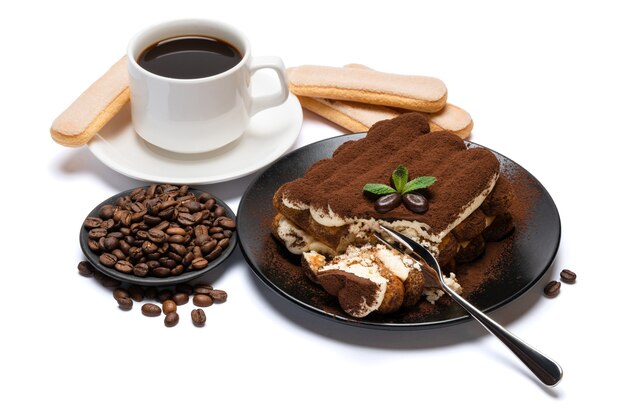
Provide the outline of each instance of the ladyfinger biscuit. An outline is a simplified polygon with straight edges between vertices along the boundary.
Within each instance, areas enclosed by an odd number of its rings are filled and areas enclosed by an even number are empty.
[[[361,68],[305,65],[288,69],[289,88],[295,95],[302,96],[341,100],[387,106],[432,113],[439,111],[444,107],[447,97],[447,88],[441,80],[432,77],[404,75],[385,73]]]
[[[405,110],[354,102],[298,96],[302,107],[315,113],[352,132],[365,132],[376,122],[393,118],[407,111]],[[424,114],[429,120],[431,131],[448,130],[463,139],[468,139],[473,127],[473,122],[470,115],[462,109],[451,104],[447,104],[442,110],[436,113]]]
[[[105,124],[111,120],[130,99],[128,74],[126,60],[126,56],[124,56],[77,98],[53,123],[50,130],[52,138],[61,145],[74,147],[86,144]]]

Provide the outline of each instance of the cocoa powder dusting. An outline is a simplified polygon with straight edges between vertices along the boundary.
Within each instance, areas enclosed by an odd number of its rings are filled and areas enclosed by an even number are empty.
[[[325,211],[329,208],[336,214],[343,217],[416,220],[430,225],[435,234],[447,228],[457,217],[464,207],[485,189],[499,171],[499,163],[494,154],[483,148],[467,148],[463,141],[453,134],[443,131],[428,133],[427,122],[422,115],[415,113],[406,113],[394,119],[380,122],[371,129],[365,138],[345,144],[336,151],[332,159],[323,160],[313,165],[303,177],[286,184],[279,192],[293,202],[302,202]],[[423,214],[412,212],[402,205],[384,214],[376,212],[372,198],[363,194],[363,186],[368,183],[378,183],[389,184],[391,174],[400,163],[408,167],[410,179],[421,176],[436,176],[437,182],[428,188],[429,210]]]

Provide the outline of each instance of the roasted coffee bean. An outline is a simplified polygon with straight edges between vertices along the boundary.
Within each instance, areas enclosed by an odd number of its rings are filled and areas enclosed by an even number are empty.
[[[203,256],[202,252],[200,247],[195,246],[193,247],[191,252],[192,252],[194,256],[194,260],[196,258],[202,258]]]
[[[129,196],[121,196],[117,198],[115,202],[115,206],[125,207],[132,202]]]
[[[166,267],[158,267],[154,269],[153,272],[156,277],[163,278],[169,276],[172,270]]]
[[[187,267],[188,266],[190,265],[194,258],[195,258],[193,253],[192,252],[189,252],[183,257],[182,262],[183,266]]]
[[[144,216],[156,216],[161,209],[161,204],[160,200],[156,199],[152,199],[150,200],[145,202],[146,207],[147,211],[147,215]]]
[[[213,211],[213,214],[215,217],[219,217],[223,216],[226,212],[224,207],[218,205]]]
[[[147,210],[144,204],[140,202],[133,202],[129,207],[130,211],[134,212],[135,213],[139,213],[144,212],[144,214]]]
[[[167,289],[162,289],[158,291],[157,296],[157,300],[162,303],[166,300],[171,299],[172,299],[173,295],[173,293],[171,290]]]
[[[170,250],[167,254],[167,257],[174,261],[178,264],[181,264],[182,262],[182,257],[176,253],[171,251]]]
[[[117,257],[110,253],[104,253],[100,255],[99,259],[100,263],[107,267],[113,268],[116,263],[117,263],[118,259]]]
[[[143,217],[147,212],[145,209],[144,211],[136,213],[132,213],[131,218],[131,222],[134,223],[141,222],[143,218]]]
[[[128,242],[122,240],[118,240],[119,244],[119,249],[123,252],[125,256],[127,256],[131,253],[130,252],[131,245],[127,243]]]
[[[144,199],[146,194],[146,192],[144,188],[142,186],[131,191],[130,195],[131,200],[136,201],[140,201]]]
[[[206,316],[203,310],[203,309],[198,308],[191,311],[191,316],[192,322],[195,326],[199,327],[203,327],[205,325],[206,321]]]
[[[154,228],[152,228],[148,230],[148,239],[153,242],[156,243],[160,243],[164,242],[167,238],[167,234],[161,230]]]
[[[184,207],[188,209],[190,213],[195,213],[200,211],[204,209],[204,205],[199,202],[195,201],[186,201],[183,205]]]
[[[177,265],[171,269],[170,274],[173,276],[177,276],[183,273],[184,271],[184,266],[181,264]]]
[[[88,245],[89,249],[93,252],[98,253],[101,249],[97,241],[92,239],[89,239],[88,241]]]
[[[226,237],[225,236],[221,231],[220,233],[216,233],[211,236],[211,238],[212,238],[219,241],[220,240]]]
[[[176,261],[167,257],[163,257],[159,259],[159,263],[160,263],[162,267],[166,267],[171,270],[172,269],[175,267],[176,267],[177,263]]]
[[[99,238],[106,237],[107,233],[107,230],[103,228],[94,228],[89,231],[88,236],[91,239],[98,240]]]
[[[205,257],[208,261],[212,261],[216,259],[221,253],[222,251],[222,247],[218,246],[216,246],[216,248],[210,253]]]
[[[378,198],[375,203],[374,207],[377,212],[381,213],[385,213],[390,211],[394,209],[400,205],[402,201],[402,198],[399,193],[393,193],[385,195]]]
[[[93,276],[95,270],[91,263],[87,261],[83,261],[79,262],[77,267],[80,274],[84,276]]]
[[[209,295],[210,291],[214,289],[213,288],[211,285],[207,284],[203,284],[201,285],[197,285],[194,289],[194,293],[197,294],[202,294]]]
[[[402,200],[406,208],[416,213],[425,213],[429,207],[429,203],[427,199],[422,195],[418,193],[408,193],[402,196]]]
[[[228,238],[232,237],[233,233],[233,231],[231,230],[226,230],[224,231],[224,235],[227,239]]]
[[[119,222],[123,225],[128,226],[130,225],[132,221],[131,216],[131,212],[127,210],[123,209],[121,209],[116,211],[113,217],[113,221]]]
[[[150,254],[155,252],[158,250],[158,246],[154,243],[150,241],[145,241],[142,245],[142,247],[141,247],[144,254]]]
[[[187,185],[181,185],[178,191],[179,196],[183,196],[188,194],[189,190],[189,186]]]
[[[222,290],[218,290],[214,289],[216,290],[211,290],[209,291],[209,295],[213,300],[213,301],[221,303],[221,302],[225,302],[227,299],[227,293]]]
[[[124,296],[116,298],[116,300],[120,309],[126,311],[131,310],[133,305],[133,300],[126,296]]]
[[[185,225],[194,225],[197,221],[199,219],[196,219],[195,215],[188,213],[182,213],[178,216],[177,220],[180,224]]]
[[[114,214],[115,210],[113,205],[107,204],[109,205],[105,205],[100,208],[98,213],[99,217],[105,220],[112,218]]]
[[[191,265],[194,269],[199,270],[204,268],[208,265],[208,261],[205,258],[201,257],[200,258],[196,258],[193,260],[192,261]]]
[[[127,291],[121,288],[117,288],[113,291],[113,295],[114,299],[118,299],[124,297],[129,298],[130,296]]]
[[[561,271],[560,276],[561,281],[568,284],[571,284],[575,282],[577,278],[577,274],[572,271],[567,269],[565,269]]]
[[[213,303],[213,299],[207,294],[195,294],[192,301],[195,306],[204,307],[208,307],[212,305]]]
[[[104,250],[109,251],[115,250],[115,249],[119,248],[120,243],[118,238],[111,236],[104,238],[103,243]]]
[[[227,218],[223,218],[218,221],[218,225],[223,228],[232,230],[236,228],[236,223],[233,219]]]
[[[178,306],[184,305],[184,304],[188,303],[189,299],[189,295],[188,294],[183,292],[179,292],[179,293],[174,294],[173,299],[172,299],[176,304]]]
[[[143,301],[145,296],[144,292],[146,291],[140,286],[138,285],[132,285],[128,287],[128,293],[129,295],[134,301],[139,302]]]
[[[155,268],[160,267],[160,263],[156,260],[148,260],[147,262],[146,260],[146,265],[149,267],[150,271],[154,270]]]
[[[172,243],[171,242],[170,247],[175,253],[176,253],[182,257],[185,257],[188,251],[186,247],[180,244]]]
[[[179,235],[183,236],[186,235],[186,231],[182,228],[178,227],[168,227],[165,232],[169,235]]]
[[[162,209],[158,214],[158,216],[162,219],[166,219],[170,220],[174,218],[176,214],[175,207],[171,206],[164,209]]]
[[[551,281],[545,286],[544,290],[544,294],[549,297],[553,297],[557,296],[560,290],[561,284],[560,282],[555,281]]]
[[[168,242],[171,243],[181,244],[185,243],[187,239],[186,236],[176,234],[178,235],[172,235],[168,237]]]
[[[103,221],[100,226],[102,228],[109,230],[115,226],[115,221],[112,219],[108,219],[104,221]]]
[[[115,249],[110,253],[113,255],[119,260],[125,259],[125,254],[119,249]]]
[[[194,241],[194,244],[198,246],[201,246],[210,240],[211,240],[211,237],[208,235],[205,234],[201,235],[197,235]]]
[[[215,240],[210,240],[212,241],[207,242],[200,247],[202,254],[205,255],[210,253],[215,249],[218,244],[219,243]]]
[[[143,252],[141,248],[132,246],[128,251],[128,255],[131,259],[135,260],[139,260],[143,255]]]
[[[115,238],[119,240],[124,238],[124,234],[122,232],[118,231],[113,231],[115,232],[109,232],[106,237],[107,238]]]
[[[143,222],[145,222],[145,224],[150,226],[154,226],[158,225],[161,221],[161,219],[159,216],[155,216],[147,214],[143,216]]]
[[[140,277],[144,277],[148,275],[149,271],[149,266],[145,263],[137,263],[133,268],[132,273],[136,276]]]
[[[219,240],[217,244],[220,248],[224,249],[227,248],[230,242],[230,239],[228,238],[224,238],[220,240]]]
[[[134,266],[129,262],[125,260],[120,260],[114,265],[115,270],[120,271],[118,272],[129,274],[133,272],[133,270]]]
[[[204,192],[200,194],[199,194],[197,198],[201,203],[205,203],[210,199],[212,198],[211,194],[207,193],[208,192]]]
[[[101,218],[95,217],[87,217],[84,222],[83,224],[85,228],[90,230],[91,229],[97,228],[101,225],[103,220]]]
[[[167,314],[166,315],[164,319],[164,323],[166,327],[172,327],[178,324],[179,320],[179,314],[175,312],[171,312]]]
[[[171,313],[172,312],[176,312],[177,308],[177,304],[173,300],[169,299],[162,302],[162,309],[165,314]]]
[[[142,306],[141,310],[144,315],[150,317],[155,317],[161,315],[161,309],[159,306],[152,303],[146,303]]]

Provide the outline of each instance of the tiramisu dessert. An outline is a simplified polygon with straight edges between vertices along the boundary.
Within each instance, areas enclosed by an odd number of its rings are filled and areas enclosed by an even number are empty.
[[[506,179],[500,175],[500,165],[495,155],[487,149],[468,146],[454,134],[444,131],[430,132],[428,120],[418,113],[407,113],[392,119],[376,123],[363,139],[345,143],[336,150],[331,158],[317,162],[300,178],[282,185],[275,193],[273,203],[278,212],[273,222],[272,233],[290,252],[300,255],[307,275],[331,294],[338,297],[341,307],[351,316],[362,317],[374,312],[385,314],[416,305],[422,296],[432,303],[443,293],[421,265],[407,256],[376,243],[372,233],[382,233],[381,224],[407,235],[426,246],[437,258],[450,283],[455,283],[455,264],[470,262],[482,255],[487,242],[500,240],[513,230],[513,220],[509,210],[513,197],[512,189]]]

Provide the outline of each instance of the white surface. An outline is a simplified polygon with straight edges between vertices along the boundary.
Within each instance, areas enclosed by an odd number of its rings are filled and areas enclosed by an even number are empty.
[[[93,154],[103,163],[116,171],[133,178],[150,182],[165,182],[195,184],[207,184],[236,179],[255,172],[271,163],[291,149],[297,140],[302,126],[303,111],[296,97],[290,94],[286,102],[276,107],[263,111],[253,117],[247,130],[236,141],[216,150],[204,153],[192,154],[182,154],[170,152],[148,143],[135,133],[131,122],[130,109],[128,105],[106,125],[88,145]],[[268,83],[264,77],[254,77],[263,83]]]
[[[406,2],[343,1],[299,3],[289,2],[154,2],[141,5],[131,2],[87,4],[62,2],[18,3],[1,16],[4,144],[2,215],[3,295],[0,416],[385,416],[535,416],[539,415],[618,416],[623,409],[623,378],[626,371],[622,298],[626,289],[623,264],[624,223],[614,219],[622,215],[624,118],[626,90],[623,48],[626,31],[618,2],[448,2],[418,2],[408,11]],[[543,389],[502,345],[473,322],[436,331],[384,332],[347,328],[315,317],[283,301],[254,278],[239,252],[207,279],[230,294],[228,303],[207,308],[207,327],[198,330],[189,323],[190,304],[183,306],[181,324],[168,330],[160,319],[143,317],[136,306],[130,313],[118,310],[110,292],[76,273],[76,264],[82,259],[77,238],[82,219],[97,201],[141,183],[114,172],[94,158],[87,148],[66,149],[51,141],[47,129],[58,114],[124,53],[127,41],[139,28],[162,19],[202,15],[239,25],[251,39],[254,55],[280,55],[288,66],[304,64],[337,65],[356,62],[384,71],[435,76],[447,83],[450,102],[469,110],[476,125],[471,139],[511,157],[540,179],[555,199],[562,218],[562,244],[553,267],[532,291],[492,315],[515,333],[560,362],[566,372],[563,382],[554,389]],[[297,146],[344,132],[307,113]],[[580,276],[576,285],[564,285],[557,299],[544,299],[541,288],[563,268],[573,269]],[[223,184],[202,187],[224,198],[235,209],[251,175]],[[48,202],[44,220],[38,208]]]

